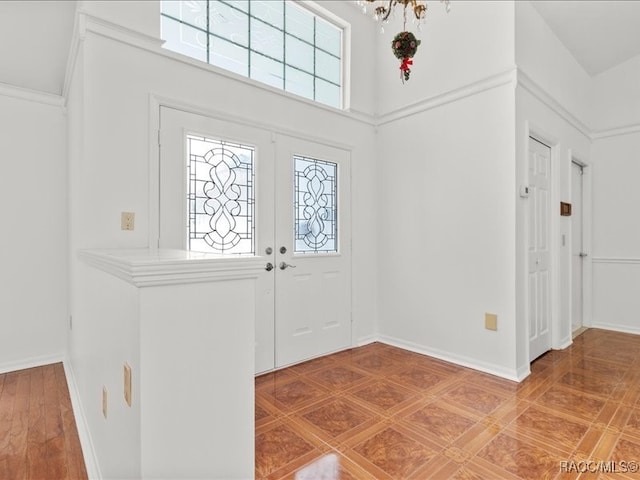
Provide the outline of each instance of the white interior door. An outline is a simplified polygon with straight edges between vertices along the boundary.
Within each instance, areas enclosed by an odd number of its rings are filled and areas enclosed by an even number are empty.
[[[351,298],[350,179],[349,153],[343,150],[285,136],[278,136],[276,144],[277,156],[276,179],[276,238],[278,271],[276,277],[276,367],[280,367],[313,357],[343,349],[351,345]]]
[[[572,331],[578,331],[583,325],[583,265],[586,254],[584,250],[583,209],[583,175],[584,171],[582,165],[572,162],[572,215],[571,219],[572,233]]]
[[[265,272],[257,279],[255,292],[246,293],[256,296],[255,329],[256,357],[256,374],[348,347],[351,343],[350,194],[349,152],[284,136],[275,137],[269,131],[162,106],[160,116],[159,247],[200,251],[219,255],[222,260],[239,264],[248,256],[262,256],[265,262]],[[221,335],[233,325],[227,325],[212,312],[211,320],[219,322]]]
[[[551,292],[550,224],[551,178],[551,148],[530,136],[529,143],[529,179],[530,195],[529,202],[528,275],[529,327],[530,360],[533,360],[551,348],[551,330],[550,325],[551,309],[550,296]]]
[[[263,130],[162,106],[160,118],[160,227],[158,247],[200,251],[217,255],[229,262],[240,262],[248,256],[264,256],[265,264],[274,262],[274,147],[270,133]],[[274,369],[274,349],[275,301],[274,294],[275,270],[266,271],[257,279],[255,291],[246,294],[256,296],[255,329],[256,373]],[[212,312],[211,321],[219,322],[221,335],[234,325],[226,325],[224,320]],[[270,247],[272,254],[266,253]]]

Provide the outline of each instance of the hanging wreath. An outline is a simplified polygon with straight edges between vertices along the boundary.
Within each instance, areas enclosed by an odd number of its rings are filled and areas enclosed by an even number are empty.
[[[392,49],[395,56],[401,60],[400,71],[401,69],[401,78],[403,82],[409,80],[411,70],[410,67],[413,63],[411,59],[415,54],[422,40],[417,39],[413,33],[406,31],[404,31],[397,34],[392,41]]]

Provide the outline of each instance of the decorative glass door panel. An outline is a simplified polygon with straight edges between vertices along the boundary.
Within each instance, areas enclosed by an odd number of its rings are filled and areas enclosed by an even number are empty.
[[[336,163],[302,157],[294,155],[294,176],[295,192],[294,196],[295,242],[294,253],[337,253],[337,173],[338,167]]]
[[[187,231],[187,250],[227,254],[254,254],[254,200],[253,191],[254,175],[253,170],[255,149],[249,146],[239,145],[219,140],[191,135],[186,136],[187,147],[188,216]]]

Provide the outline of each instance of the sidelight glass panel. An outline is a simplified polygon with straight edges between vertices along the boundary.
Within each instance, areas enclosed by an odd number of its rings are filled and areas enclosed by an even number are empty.
[[[254,148],[204,137],[187,135],[188,218],[187,227],[187,240],[188,250],[224,254],[254,254]]]
[[[320,160],[298,156],[294,156],[294,229],[295,241],[294,252],[303,254],[314,253],[337,253],[337,164]]]

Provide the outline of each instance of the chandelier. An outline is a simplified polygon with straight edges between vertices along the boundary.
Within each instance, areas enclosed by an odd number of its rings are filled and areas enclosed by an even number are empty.
[[[413,63],[412,59],[416,52],[421,40],[417,39],[412,32],[407,31],[406,26],[408,17],[412,17],[419,31],[426,20],[427,4],[425,0],[357,0],[356,4],[361,7],[364,13],[368,13],[368,5],[373,4],[373,16],[376,21],[380,22],[381,28],[381,32],[384,33],[384,24],[389,23],[390,16],[394,16],[398,6],[402,11],[403,25],[403,31],[397,34],[392,41],[391,45],[394,54],[401,62],[400,69],[402,82],[409,80],[411,70],[410,67]],[[440,0],[440,2],[445,4],[446,12],[449,13],[450,9],[450,0]]]

